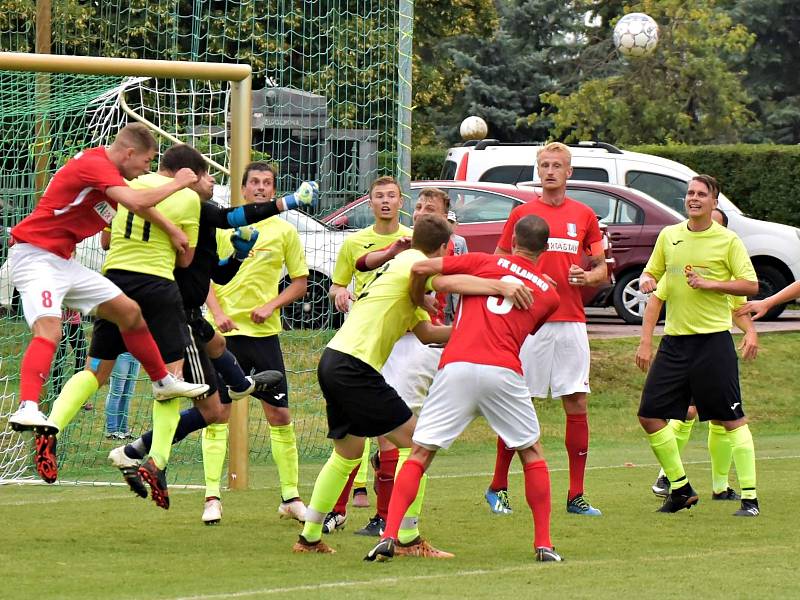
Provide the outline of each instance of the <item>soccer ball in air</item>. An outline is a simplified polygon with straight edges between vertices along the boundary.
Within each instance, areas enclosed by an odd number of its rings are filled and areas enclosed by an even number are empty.
[[[657,45],[659,33],[657,22],[645,13],[629,13],[621,18],[617,23],[614,29],[613,36],[614,45],[620,54],[636,57],[650,54]]]
[[[486,122],[481,117],[475,116],[470,116],[463,120],[460,126],[460,135],[464,141],[473,140],[480,140],[485,138],[488,133],[488,127]]]

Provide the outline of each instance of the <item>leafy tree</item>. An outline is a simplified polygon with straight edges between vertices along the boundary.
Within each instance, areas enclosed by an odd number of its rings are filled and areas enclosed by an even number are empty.
[[[713,143],[737,141],[741,132],[753,119],[747,107],[749,99],[742,84],[742,74],[731,70],[730,65],[748,51],[754,39],[744,26],[733,23],[729,15],[718,6],[716,0],[698,0],[688,3],[678,0],[643,0],[631,6],[630,11],[649,13],[660,25],[660,41],[656,50],[651,56],[629,59],[613,58],[619,69],[618,73],[602,77],[585,79],[575,92],[565,96],[556,92],[543,94],[540,99],[548,106],[542,111],[529,117],[534,124],[545,118],[553,118],[552,136],[568,140],[600,139],[621,144],[677,142],[694,143]]]
[[[756,41],[740,64],[747,72],[743,82],[754,101],[752,107],[759,124],[747,134],[748,141],[774,141],[780,143],[800,143],[800,79],[788,75],[787,66],[800,64],[800,4],[794,0],[739,0],[732,3],[730,14],[734,22],[742,24],[756,36]]]

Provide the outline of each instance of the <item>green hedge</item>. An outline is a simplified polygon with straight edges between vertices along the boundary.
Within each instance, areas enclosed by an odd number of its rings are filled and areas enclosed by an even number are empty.
[[[411,171],[413,180],[435,180],[440,178],[442,168],[447,151],[447,148],[441,147],[434,147],[424,146],[412,150],[412,158]]]
[[[656,155],[682,163],[701,173],[711,174],[719,180],[723,193],[745,213],[755,218],[800,226],[800,146],[780,145],[739,145],[691,146],[676,145],[660,146],[650,145],[633,147],[628,149]]]
[[[674,145],[646,145],[630,147],[625,149],[664,157],[685,164],[698,172],[711,174],[719,180],[723,192],[746,214],[759,219],[784,223],[800,227],[800,145],[737,145],[700,146]],[[438,179],[448,149],[437,147],[419,147],[412,152],[412,178],[417,180]]]

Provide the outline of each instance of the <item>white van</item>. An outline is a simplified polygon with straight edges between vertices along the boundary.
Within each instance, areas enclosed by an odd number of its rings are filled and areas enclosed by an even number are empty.
[[[573,179],[598,181],[624,185],[644,192],[683,214],[683,200],[690,178],[698,173],[683,164],[656,156],[623,150],[602,142],[581,142],[577,144],[569,144],[572,155]],[[728,215],[730,228],[737,233],[744,242],[758,275],[760,288],[758,298],[768,296],[800,278],[800,229],[782,224],[762,221],[747,217],[724,194],[720,194],[719,207]],[[441,179],[506,183],[514,184],[527,181],[539,181],[535,160],[536,153],[541,144],[502,143],[496,140],[485,139],[449,149],[443,167]],[[782,306],[770,311],[768,318],[776,318],[784,310]]]

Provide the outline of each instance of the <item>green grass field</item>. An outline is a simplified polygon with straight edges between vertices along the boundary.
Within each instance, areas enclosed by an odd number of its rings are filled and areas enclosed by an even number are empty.
[[[800,492],[794,483],[800,470],[800,413],[795,406],[800,374],[795,367],[799,334],[762,335],[762,351],[757,363],[742,365],[742,381],[756,446],[762,515],[756,519],[733,518],[736,503],[711,501],[705,424],[697,424],[685,454],[688,475],[702,496],[698,507],[671,516],[654,513],[660,502],[649,491],[658,467],[636,423],[635,410],[643,377],[632,367],[633,339],[593,341],[592,447],[587,476],[587,497],[605,513],[600,519],[567,515],[564,509],[568,473],[562,439],[563,415],[558,402],[540,402],[537,407],[545,434],[543,439],[553,481],[553,540],[566,563],[542,564],[533,562],[531,516],[524,499],[520,469],[515,463],[510,481],[514,515],[500,517],[491,515],[482,497],[494,465],[493,437],[483,421],[477,420],[450,452],[440,454],[432,467],[420,529],[434,544],[457,554],[455,560],[398,559],[388,564],[367,564],[361,560],[373,541],[351,533],[371,516],[371,510],[351,509],[347,528],[327,539],[339,552],[333,556],[291,555],[290,550],[300,526],[277,518],[278,491],[276,470],[266,462],[253,468],[251,491],[224,493],[224,520],[219,527],[201,525],[202,490],[173,489],[171,510],[163,511],[119,487],[0,485],[0,520],[5,538],[0,550],[1,598],[221,599],[226,598],[479,598],[483,597],[618,598],[625,595],[671,595],[704,598],[800,598],[800,548],[795,533]],[[321,463],[304,459],[301,465],[301,492],[308,498]]]

